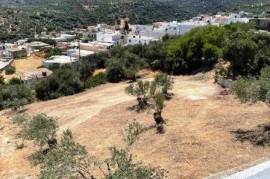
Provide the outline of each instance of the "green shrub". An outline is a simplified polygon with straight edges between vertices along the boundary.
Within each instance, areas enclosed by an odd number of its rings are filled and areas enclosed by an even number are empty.
[[[105,73],[100,72],[100,73],[97,74],[89,78],[86,82],[86,88],[92,88],[102,84],[105,84],[107,81],[107,77]]]
[[[99,162],[95,157],[88,154],[86,148],[75,141],[71,131],[69,130],[64,131],[61,136],[57,138],[57,133],[58,125],[55,119],[44,114],[39,114],[31,118],[29,115],[18,115],[13,118],[13,122],[19,125],[21,129],[19,137],[28,140],[33,140],[35,144],[37,144],[39,148],[32,154],[28,158],[32,165],[40,167],[40,178],[96,178],[94,175],[98,169],[105,169],[100,177],[110,179],[125,179],[129,178],[140,179],[147,179],[154,178],[159,179],[166,178],[166,170],[159,168],[153,168],[145,166],[140,162],[135,162],[130,153],[130,149],[144,129],[142,125],[136,122],[131,123],[127,130],[127,136],[124,138],[128,145],[123,149],[118,149],[115,147],[110,147],[111,155],[108,159]],[[24,147],[23,143],[17,146],[18,149]]]
[[[108,62],[107,63],[106,67],[107,71],[107,77],[109,82],[118,82],[124,79],[125,79],[125,70],[123,65],[121,59],[114,58],[116,59],[112,59]]]
[[[24,85],[5,85],[1,87],[0,94],[0,109],[12,107],[15,109],[17,109],[20,107],[30,103],[34,100],[32,92],[32,90]]]
[[[3,76],[0,74],[0,85],[4,85],[5,84],[5,80]],[[0,72],[1,72],[1,71],[0,70]]]
[[[45,58],[49,58],[49,57],[57,55],[61,55],[62,53],[60,49],[56,48],[51,48],[53,49],[49,49],[45,51]]]
[[[231,40],[228,44],[225,49],[224,56],[227,59],[231,62],[232,70],[232,72],[235,76],[240,75],[244,75],[246,76],[253,73],[251,68],[256,68],[255,63],[255,57],[256,53],[258,50],[258,46],[254,41],[249,38],[247,34],[245,34],[245,37],[241,37],[241,36]]]
[[[169,90],[171,90],[173,86],[173,79],[168,75],[164,73],[159,73],[161,74],[158,74],[155,78],[154,82],[161,88],[161,92],[163,93],[166,98],[169,97]]]
[[[145,166],[140,163],[135,163],[132,156],[127,149],[117,149],[116,147],[112,147],[111,150],[111,157],[108,161],[109,170],[107,175],[104,177],[107,179],[149,179],[153,178],[158,179],[166,178],[165,176],[166,172],[165,170],[157,168],[152,168]]]
[[[23,84],[23,81],[21,79],[14,77],[9,80],[9,85],[16,85]]]
[[[15,73],[16,72],[16,68],[12,66],[10,66],[6,68],[5,71],[6,76],[7,75],[11,75]]]
[[[145,129],[144,128],[141,124],[137,122],[132,122],[134,123],[129,124],[127,129],[126,130],[126,136],[125,141],[128,146],[132,146],[135,142],[141,133],[144,132]]]
[[[137,110],[140,111],[145,110],[149,105],[149,101],[153,95],[156,89],[156,87],[155,83],[152,82],[139,80],[134,84],[130,84],[126,89],[126,93],[130,95],[135,96],[137,99],[138,104],[137,106]]]
[[[255,79],[240,78],[234,82],[233,89],[238,98],[243,102],[251,101],[252,102],[263,101],[268,103],[270,90],[270,67],[265,67],[267,68],[262,69],[260,75],[258,79],[254,78]]]
[[[23,126],[27,124],[31,119],[31,117],[25,114],[18,114],[12,118],[13,123],[19,125],[19,126]]]
[[[244,78],[240,78],[234,82],[233,85],[233,90],[234,92],[241,102],[245,102],[250,101],[250,95],[249,90],[251,85],[253,81],[250,79]]]
[[[270,66],[267,67],[261,70],[259,79],[258,79],[261,91],[260,89],[260,100],[263,101],[266,99],[267,94],[270,90]]]
[[[122,80],[130,80],[135,81],[137,72],[143,67],[145,66],[145,62],[138,55],[131,52],[130,49],[123,47],[116,47],[111,51],[112,59],[108,60],[106,65],[107,71],[107,76],[109,81],[112,82],[118,82]]]
[[[82,57],[82,61],[85,61],[93,65],[97,68],[105,68],[105,65],[106,63],[109,58],[108,53],[106,52],[98,52],[100,53],[95,53],[95,54],[84,57]]]
[[[77,93],[83,90],[83,86],[81,81],[79,72],[76,71],[70,68],[63,68],[56,70],[50,77],[45,80],[40,81],[35,85],[36,97],[41,100],[46,100],[58,98],[58,97],[63,96],[72,95]]]
[[[222,49],[225,44],[225,38],[228,31],[223,27],[218,27],[208,26],[206,27],[197,28],[179,37],[174,39],[168,42],[168,44],[166,47],[167,56],[167,60],[165,58],[165,64],[170,63],[168,60],[173,61],[173,65],[169,71],[175,74],[191,73],[195,72],[199,70],[206,70],[211,69],[216,62],[217,62],[218,58],[222,56]]]
[[[249,99],[247,100],[254,103],[260,101],[264,101],[266,96],[266,95],[260,83],[260,81],[254,80],[252,80],[250,85],[247,89],[248,97]]]
[[[92,162],[89,157],[85,147],[76,142],[70,130],[65,130],[62,135],[59,143],[54,147],[47,150],[46,154],[43,150],[39,150],[31,155],[29,159],[34,166],[39,165],[40,169],[40,178],[91,178],[90,171],[91,173],[91,164]]]
[[[21,126],[22,130],[20,131],[19,136],[24,139],[31,140],[32,140],[41,148],[50,146],[50,142],[56,139],[56,132],[58,127],[57,123],[55,119],[44,114],[38,114],[32,118],[28,116],[24,115],[15,116],[14,120],[13,118],[13,122],[14,122]]]

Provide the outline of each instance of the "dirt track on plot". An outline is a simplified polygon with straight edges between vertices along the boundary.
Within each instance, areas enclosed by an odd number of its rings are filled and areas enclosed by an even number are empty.
[[[231,131],[238,128],[253,128],[259,123],[264,123],[268,121],[269,109],[263,104],[250,105],[246,104],[241,104],[231,96],[220,96],[219,93],[221,89],[213,83],[212,77],[206,76],[190,76],[186,77],[175,77],[175,82],[173,91],[174,95],[172,100],[166,102],[166,107],[164,111],[164,116],[167,121],[165,135],[157,135],[154,128],[144,133],[135,144],[132,149],[135,159],[141,160],[146,164],[158,165],[168,170],[170,179],[187,178],[201,178],[210,174],[221,171],[268,156],[270,152],[269,148],[254,147],[249,143],[241,143],[236,141]],[[112,146],[123,146],[123,137],[125,129],[129,123],[135,120],[148,127],[154,124],[151,110],[141,113],[137,113],[128,108],[136,104],[135,98],[125,95],[124,88],[129,84],[125,83],[118,84],[107,84],[73,96],[65,97],[59,99],[46,102],[40,102],[27,106],[28,110],[27,112],[31,114],[44,113],[58,118],[61,129],[70,128],[73,132],[75,137],[81,144],[85,145],[90,154],[97,156],[101,159],[105,159],[109,154],[108,148]],[[4,154],[0,155],[0,177],[13,176],[20,174],[22,176],[35,176],[38,169],[32,169],[26,159],[33,147],[30,143],[24,150],[15,150],[14,128],[6,118],[7,115],[1,115],[0,125],[5,127],[1,132],[0,138],[2,142],[0,148],[6,150],[15,161],[9,160]],[[5,141],[8,137],[11,142],[9,144]]]

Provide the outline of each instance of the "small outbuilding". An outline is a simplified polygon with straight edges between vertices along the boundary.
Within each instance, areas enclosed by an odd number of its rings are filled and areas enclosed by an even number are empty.
[[[55,65],[64,66],[62,65],[71,64],[76,64],[78,61],[79,60],[75,58],[70,56],[58,55],[60,56],[52,56],[48,58],[43,61],[43,66],[48,67]]]
[[[27,57],[27,50],[25,49],[13,48],[11,48],[7,50],[8,52],[8,56],[13,59],[22,58]]]
[[[50,70],[46,68],[41,68],[34,70],[25,72],[20,75],[21,80],[26,84],[32,85],[31,84],[34,82],[38,80],[40,80],[48,78],[53,72]]]

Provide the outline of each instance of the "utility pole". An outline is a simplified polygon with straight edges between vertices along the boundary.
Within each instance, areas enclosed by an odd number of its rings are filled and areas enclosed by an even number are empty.
[[[80,42],[80,36],[77,32],[76,35],[76,36],[78,44],[79,56],[79,62],[81,59],[81,55]]]
[[[80,36],[78,39],[79,52],[79,62],[81,59],[81,55],[80,42]]]

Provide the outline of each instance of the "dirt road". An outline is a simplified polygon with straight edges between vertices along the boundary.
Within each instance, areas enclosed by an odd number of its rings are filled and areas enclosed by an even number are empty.
[[[100,113],[102,109],[116,105],[133,99],[132,97],[127,95],[124,90],[128,84],[124,83],[119,83],[117,84],[107,84],[84,92],[73,96],[64,97],[59,99],[43,102],[36,103],[27,107],[30,110],[26,111],[31,114],[44,113],[50,116],[54,116],[58,119],[61,130],[68,129],[75,129],[78,125],[83,123],[88,120],[89,120],[94,116]]]

